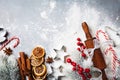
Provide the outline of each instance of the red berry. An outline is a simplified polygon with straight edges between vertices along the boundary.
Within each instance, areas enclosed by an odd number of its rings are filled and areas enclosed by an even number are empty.
[[[81,66],[79,69],[80,72],[83,72],[84,70]]]
[[[79,42],[77,42],[78,47],[79,46],[83,46],[83,43]]]
[[[90,71],[89,67],[88,69],[87,67],[85,70],[86,73],[89,73]]]
[[[77,38],[77,41],[81,41],[81,39],[79,38]]]
[[[82,46],[83,49],[87,48],[85,47],[87,46]]]
[[[77,65],[77,69],[79,72],[80,67],[81,66]]]
[[[78,68],[80,68],[80,65],[77,65]]]
[[[76,64],[75,62],[74,62],[71,63],[75,68]]]
[[[83,75],[82,80],[86,80],[86,77],[84,76]]]
[[[77,48],[78,51],[81,51],[80,48]]]
[[[92,75],[90,74],[87,75],[88,78],[92,78]]]
[[[86,80],[86,77],[83,73],[79,75],[82,77],[82,80]]]
[[[80,54],[83,55],[81,56],[85,58],[86,56],[86,54],[85,53]]]
[[[77,42],[77,45],[80,46],[81,42]]]
[[[79,74],[83,74],[83,71],[79,70],[78,71]]]
[[[67,58],[67,62],[70,63],[71,63],[71,59],[69,58]]]
[[[82,71],[78,71],[79,75],[80,74],[84,73]]]
[[[73,67],[72,70],[75,71],[76,71],[76,67]]]

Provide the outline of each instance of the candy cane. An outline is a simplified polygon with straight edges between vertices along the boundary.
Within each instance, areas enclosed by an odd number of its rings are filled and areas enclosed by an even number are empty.
[[[105,55],[110,51],[111,51],[113,56],[112,57],[112,69],[113,75],[115,75],[116,69],[116,64],[117,62],[120,66],[120,61],[118,59],[116,53],[115,55],[115,51],[112,46],[113,45],[109,45],[109,46],[105,51]],[[100,40],[98,34],[99,36],[99,33],[103,34],[103,36],[104,36],[106,40],[110,40],[107,34],[101,30],[98,30],[96,33],[96,37],[99,41]],[[115,78],[114,76],[112,80],[115,80]]]
[[[14,36],[14,37],[11,38],[1,45],[0,50],[0,51],[7,45],[9,45],[7,44],[14,40],[16,40],[16,42],[13,46],[13,48],[17,47],[20,41],[19,38]]]
[[[113,62],[112,64],[113,68],[112,66],[113,70],[113,74],[115,74],[115,71],[114,71],[116,67],[116,63],[117,57],[114,50],[113,49],[111,45],[110,44],[109,48],[106,49],[107,51],[105,51],[106,55],[108,53],[108,50],[111,51],[113,56],[113,61],[111,62]],[[106,53],[106,52],[107,52],[107,53]]]
[[[98,33],[102,33],[107,41],[108,40],[109,40],[108,34],[107,36],[106,33],[101,30],[98,30],[96,33],[96,37],[99,41],[100,40],[98,35],[100,34]]]

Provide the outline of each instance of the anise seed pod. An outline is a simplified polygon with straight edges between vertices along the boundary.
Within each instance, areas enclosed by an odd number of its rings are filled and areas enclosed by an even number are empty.
[[[5,50],[3,50],[6,55],[11,55],[12,53],[12,51],[10,47],[9,48],[5,48]]]
[[[46,58],[46,63],[52,63],[53,62],[53,58],[48,56],[47,60]]]

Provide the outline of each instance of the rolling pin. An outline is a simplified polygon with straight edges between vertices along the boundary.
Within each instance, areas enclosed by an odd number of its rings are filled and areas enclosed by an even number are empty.
[[[98,48],[94,50],[93,58],[92,59],[94,67],[95,67],[101,70],[102,74],[102,80],[108,80],[104,70],[106,68],[106,64],[104,58],[100,49],[101,48]],[[85,44],[87,49],[94,48],[94,41],[93,43],[94,38],[92,38],[92,36],[89,30],[89,28],[86,22],[83,22],[82,25],[83,30],[85,33],[87,40],[85,40]]]

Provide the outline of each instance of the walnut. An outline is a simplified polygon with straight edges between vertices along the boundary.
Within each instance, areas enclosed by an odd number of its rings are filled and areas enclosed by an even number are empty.
[[[48,56],[48,58],[46,60],[47,63],[52,63],[53,62],[53,58]]]
[[[5,50],[3,50],[6,55],[11,55],[12,53],[12,51],[10,47],[9,48],[5,48]]]

